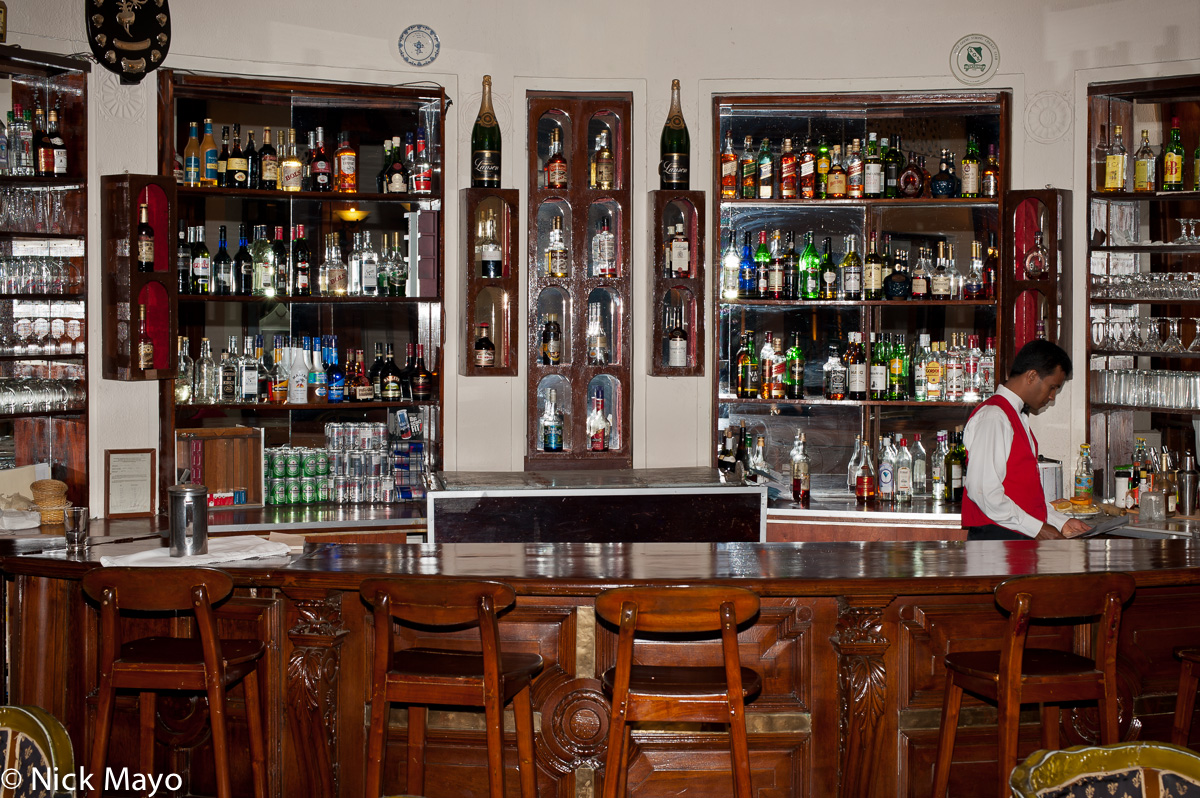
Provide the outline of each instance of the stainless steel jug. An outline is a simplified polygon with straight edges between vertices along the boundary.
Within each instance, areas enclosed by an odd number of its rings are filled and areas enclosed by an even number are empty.
[[[204,485],[185,484],[168,486],[169,504],[169,553],[171,557],[178,557],[207,554],[207,489]]]

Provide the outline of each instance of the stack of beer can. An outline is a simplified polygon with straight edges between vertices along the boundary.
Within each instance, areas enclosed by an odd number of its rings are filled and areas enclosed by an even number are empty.
[[[386,424],[375,422],[330,422],[325,425],[326,448],[275,447],[266,450],[266,496],[268,505],[310,504],[329,502],[340,504],[387,503],[422,499],[425,495],[425,449],[423,441],[405,440],[391,441]]]

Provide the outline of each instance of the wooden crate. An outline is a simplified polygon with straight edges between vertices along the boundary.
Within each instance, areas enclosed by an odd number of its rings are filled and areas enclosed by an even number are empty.
[[[176,461],[179,473],[175,479],[179,480],[184,469],[193,469],[196,462],[199,466],[198,472],[191,475],[190,482],[205,485],[210,494],[244,488],[247,492],[247,502],[242,507],[264,506],[264,438],[262,428],[238,426],[239,427],[176,430]]]

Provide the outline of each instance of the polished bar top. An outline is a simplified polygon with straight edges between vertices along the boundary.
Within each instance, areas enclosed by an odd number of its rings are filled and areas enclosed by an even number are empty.
[[[665,490],[676,488],[706,488],[719,489],[739,486],[724,482],[718,469],[703,467],[684,468],[669,468],[563,471],[493,472],[454,471],[437,473],[435,489],[456,492],[495,490],[502,491],[560,489],[632,489]]]
[[[1200,544],[1190,540],[1097,539],[1080,541],[978,542],[704,543],[504,544],[343,544],[309,543],[302,552],[283,557],[227,563],[216,566],[231,572],[240,584],[271,586],[303,585],[331,589],[353,589],[366,577],[380,575],[416,577],[451,576],[485,577],[509,582],[522,594],[588,595],[613,584],[727,582],[745,585],[765,595],[843,595],[849,593],[979,593],[1008,576],[1041,573],[1068,573],[1113,570],[1134,572],[1140,586],[1200,584]],[[0,545],[0,566],[7,572],[74,578],[98,564],[100,556],[126,554],[166,544],[155,536],[141,540],[94,544],[85,555],[68,555],[62,550],[26,552]]]

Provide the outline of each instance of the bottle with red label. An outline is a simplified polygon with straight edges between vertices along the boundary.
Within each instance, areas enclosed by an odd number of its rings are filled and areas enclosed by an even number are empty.
[[[428,194],[432,193],[433,169],[433,163],[427,140],[425,127],[419,127],[417,132],[416,143],[410,190],[414,194]]]
[[[311,162],[310,166],[311,182],[311,191],[328,192],[333,190],[333,165],[325,145],[323,127],[317,126],[315,134],[315,143],[311,151]]]
[[[591,408],[588,415],[586,425],[589,450],[595,452],[604,452],[609,450],[609,435],[612,425],[612,415],[604,415],[604,398],[602,389],[597,388],[591,400]]]
[[[357,191],[357,153],[349,143],[349,132],[343,131],[339,135],[339,145],[334,158],[334,181],[336,191],[343,193],[353,193]]]

